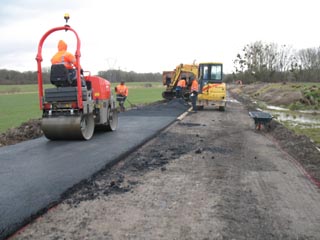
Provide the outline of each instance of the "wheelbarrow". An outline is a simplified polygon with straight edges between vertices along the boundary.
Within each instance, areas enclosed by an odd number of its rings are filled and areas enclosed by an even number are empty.
[[[253,118],[255,125],[255,129],[257,130],[261,130],[262,124],[266,129],[270,129],[271,125],[270,127],[271,119],[272,121],[273,117],[270,113],[266,112],[258,111],[252,111],[248,113],[251,118]]]

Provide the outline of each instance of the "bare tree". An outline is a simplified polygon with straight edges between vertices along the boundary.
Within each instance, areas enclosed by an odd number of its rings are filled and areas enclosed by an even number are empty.
[[[272,77],[276,70],[277,59],[278,53],[278,46],[273,43],[269,44],[265,44],[259,41],[253,43],[245,45],[242,51],[242,54],[239,53],[234,61],[234,66],[237,73],[242,75],[250,79],[250,74],[255,81],[270,81]]]

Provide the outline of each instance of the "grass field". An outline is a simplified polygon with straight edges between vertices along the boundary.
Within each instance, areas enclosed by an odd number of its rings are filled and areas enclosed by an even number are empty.
[[[284,96],[290,96],[290,92],[301,92],[302,97],[299,101],[293,102],[287,105],[280,105],[280,107],[287,108],[288,110],[284,112],[280,110],[281,111],[272,110],[273,115],[286,115],[287,120],[281,120],[281,123],[298,134],[305,135],[307,136],[320,146],[320,131],[318,118],[320,120],[319,116],[320,104],[320,83],[289,83],[285,84],[279,83],[273,83],[271,84],[260,85],[255,85],[257,86],[256,90],[254,87],[250,95],[254,98],[260,98],[255,96],[261,96],[268,93],[275,98],[278,97],[273,93],[281,94]],[[271,111],[270,109],[267,108],[268,103],[263,100],[258,100],[257,103],[260,108],[266,111]],[[309,110],[314,111],[312,114],[308,113],[304,113],[298,110]],[[279,89],[284,90],[279,93]],[[314,121],[318,122],[315,125]],[[300,121],[296,121],[300,119]]]
[[[261,88],[251,94],[258,96],[264,95],[266,93],[271,93],[277,90],[281,89],[283,92],[283,94],[288,94],[291,92],[301,92],[304,102],[303,104],[301,101],[293,102],[288,107],[292,110],[305,110],[310,109],[319,110],[320,108],[320,83],[289,83],[285,84],[279,83],[270,83],[272,84],[267,84],[261,87]]]
[[[41,110],[39,109],[38,92],[38,85],[0,85],[0,133],[5,131],[9,128],[16,127],[29,120],[30,119],[36,119],[41,117]],[[129,95],[125,104],[126,107],[130,107],[129,101],[134,105],[154,102],[162,99],[161,94],[164,89],[161,83],[150,83],[142,82],[140,83],[127,83],[129,90]],[[117,84],[112,84],[113,93],[114,92],[114,88]],[[51,85],[45,85],[45,88],[53,86]]]

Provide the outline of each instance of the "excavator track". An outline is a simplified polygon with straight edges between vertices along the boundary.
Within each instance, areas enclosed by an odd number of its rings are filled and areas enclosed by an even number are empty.
[[[44,134],[48,139],[55,140],[88,140],[93,136],[95,126],[94,119],[92,114],[85,114],[87,115],[73,116],[69,116],[47,117],[42,119],[41,127]]]

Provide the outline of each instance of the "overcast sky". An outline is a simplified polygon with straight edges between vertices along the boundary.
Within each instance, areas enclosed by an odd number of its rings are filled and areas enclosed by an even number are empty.
[[[298,49],[320,46],[320,4],[318,0],[218,0],[84,0],[0,0],[0,69],[6,69],[22,71],[36,71],[36,57],[39,40],[48,29],[64,25],[63,13],[70,13],[69,25],[76,30],[81,40],[81,64],[84,70],[90,70],[95,75],[99,70],[118,69],[139,72],[160,72],[174,69],[177,64],[208,61],[224,62],[225,72],[232,72],[233,68],[232,61],[245,44],[261,41],[268,43],[286,44]],[[71,32],[60,31],[52,34],[46,41],[43,48],[43,61],[42,66],[50,66],[50,59],[56,51],[58,39],[63,39],[68,43],[70,52],[75,53],[75,38]]]

